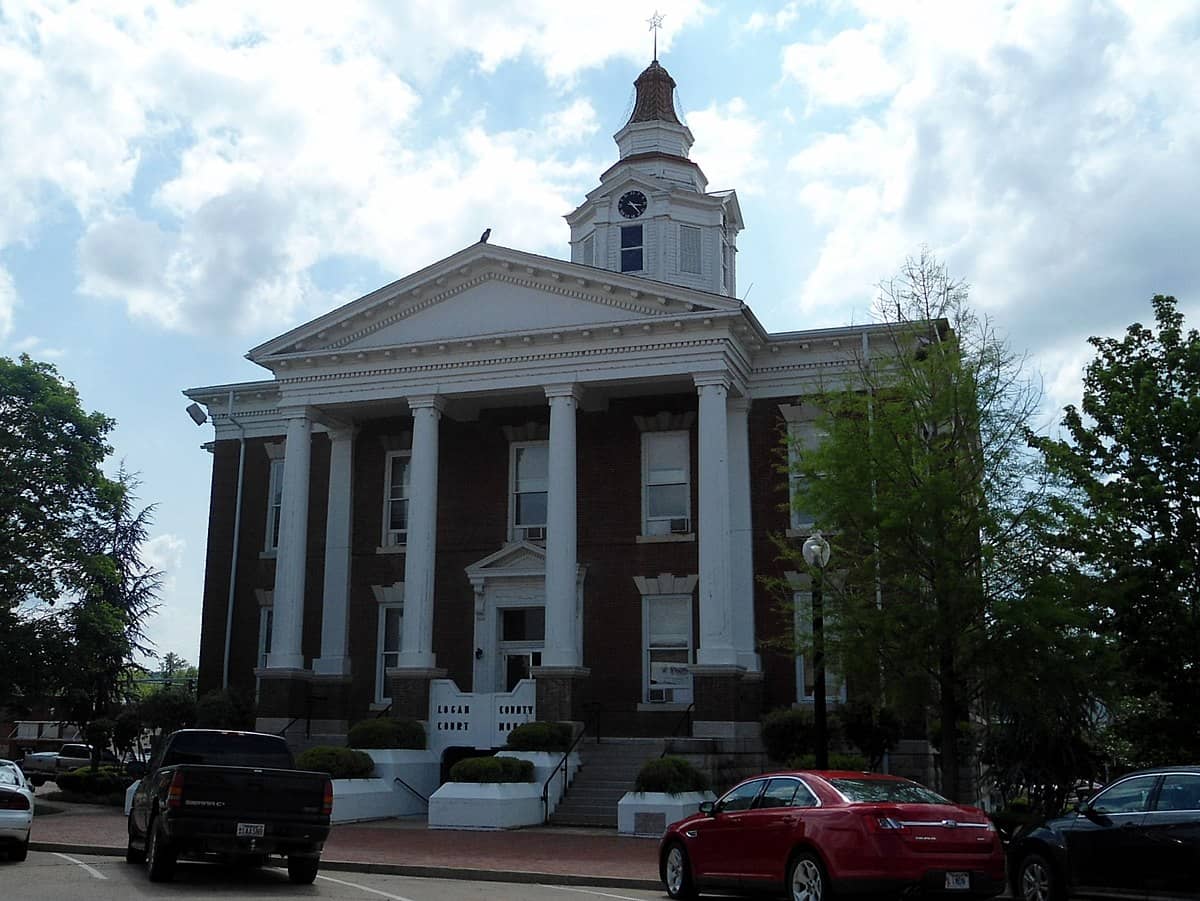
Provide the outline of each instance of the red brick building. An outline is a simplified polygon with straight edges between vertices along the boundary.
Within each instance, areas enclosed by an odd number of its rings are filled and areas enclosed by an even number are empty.
[[[200,669],[202,691],[227,684],[257,688],[261,727],[277,730],[300,718],[316,733],[344,733],[347,724],[381,709],[426,720],[432,732],[468,732],[476,744],[523,718],[587,720],[599,710],[609,734],[668,734],[688,713],[694,736],[751,735],[763,710],[806,702],[803,661],[761,650],[761,641],[795,628],[756,576],[779,570],[771,533],[804,534],[804,515],[788,511],[788,476],[780,471],[785,434],[801,434],[813,416],[803,397],[849,371],[853,352],[870,351],[871,326],[768,334],[736,292],[736,240],[743,223],[734,191],[709,192],[702,170],[688,158],[693,136],[674,111],[672,79],[656,61],[638,79],[635,112],[615,137],[621,156],[572,214],[570,262],[480,242],[267,342],[248,354],[272,374],[265,381],[190,389],[186,395],[206,408],[216,428]]]

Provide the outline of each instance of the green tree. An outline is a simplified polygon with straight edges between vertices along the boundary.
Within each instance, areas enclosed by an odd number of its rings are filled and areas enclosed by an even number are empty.
[[[1125,698],[1112,706],[1113,749],[1124,766],[1192,760],[1200,755],[1200,741],[1193,724],[1196,699],[1200,697],[1200,337],[1195,329],[1186,330],[1174,297],[1153,297],[1155,328],[1133,323],[1121,339],[1098,337],[1089,339],[1097,354],[1086,369],[1081,407],[1067,406],[1064,416],[1065,437],[1036,439],[1049,467],[1079,491],[1084,503],[1066,513],[1070,527],[1065,543],[1085,564],[1099,628],[1114,639],[1119,655]]]
[[[1041,394],[1023,371],[1023,362],[968,305],[968,289],[924,250],[918,259],[909,259],[896,279],[882,284],[876,314],[886,330],[872,334],[870,349],[855,354],[847,381],[814,397],[824,438],[817,448],[794,448],[797,508],[812,511],[834,547],[826,589],[829,658],[839,665],[852,687],[884,686],[888,704],[901,714],[909,729],[925,728],[938,744],[942,792],[952,797],[967,797],[963,751],[976,743],[973,719],[987,688],[990,630],[997,598],[1019,592],[993,565],[1003,548],[1017,540],[1029,515],[1041,506],[1045,486],[1025,443]],[[783,538],[779,546],[804,571],[798,543]]]

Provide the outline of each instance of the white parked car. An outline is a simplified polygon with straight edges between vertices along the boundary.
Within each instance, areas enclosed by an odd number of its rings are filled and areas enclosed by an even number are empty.
[[[26,859],[31,828],[34,812],[34,790],[19,767],[9,760],[0,759],[0,849],[6,849],[10,860],[18,862]]]

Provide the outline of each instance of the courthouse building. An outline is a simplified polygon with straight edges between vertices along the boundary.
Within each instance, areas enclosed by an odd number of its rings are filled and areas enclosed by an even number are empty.
[[[247,356],[270,374],[261,381],[189,389],[216,426],[200,664],[202,691],[228,685],[258,691],[260,728],[334,736],[358,719],[384,711],[426,721],[434,745],[499,743],[514,721],[601,719],[608,735],[665,735],[686,723],[695,737],[752,735],[764,710],[811,702],[811,665],[761,643],[796,627],[758,577],[784,574],[771,534],[804,538],[807,517],[789,509],[784,437],[810,431],[814,413],[804,398],[840,377],[881,332],[871,326],[768,333],[738,294],[737,250],[744,219],[734,190],[711,191],[701,167],[689,157],[694,136],[675,111],[673,79],[656,60],[637,78],[633,114],[615,136],[619,157],[569,215],[569,261],[481,241],[252,349]],[[835,672],[828,682],[833,703],[842,692]],[[796,591],[806,591],[806,576],[792,574]]]

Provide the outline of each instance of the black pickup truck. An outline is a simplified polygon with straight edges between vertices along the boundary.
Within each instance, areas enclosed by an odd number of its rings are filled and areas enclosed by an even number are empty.
[[[146,864],[150,881],[171,881],[177,858],[218,855],[231,862],[263,864],[270,855],[285,855],[290,882],[309,885],[315,879],[323,846],[329,832],[333,795],[331,782],[325,773],[294,770],[292,754],[282,737],[262,733],[189,729],[172,733],[153,754],[146,774],[133,794],[128,821],[127,862]]]

